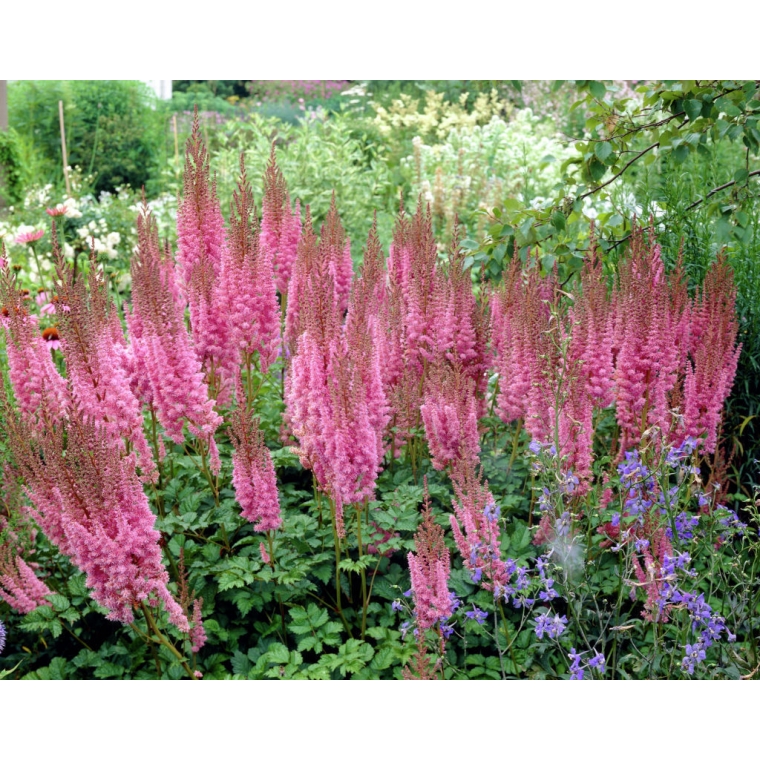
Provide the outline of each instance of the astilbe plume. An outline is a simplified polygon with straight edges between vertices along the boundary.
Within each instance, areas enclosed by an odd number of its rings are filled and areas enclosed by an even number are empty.
[[[256,227],[256,211],[250,186],[247,179],[243,155],[241,153],[239,182],[231,204],[229,244],[223,251],[219,292],[216,297],[228,312],[230,339],[236,353],[235,360],[239,369],[241,360],[249,367],[254,352],[258,352],[261,372],[266,372],[269,366],[276,358],[280,342],[280,317],[270,248],[261,244],[261,240]]]
[[[672,420],[669,401],[685,356],[689,318],[689,301],[679,268],[669,278],[665,273],[659,247],[650,239],[648,244],[641,229],[637,228],[632,235],[629,253],[620,266],[619,280],[614,293],[615,311],[615,397],[617,418],[621,433],[620,452],[636,447],[646,429],[656,426],[665,436],[670,431]]]
[[[285,340],[292,356],[296,351],[298,340],[308,325],[315,338],[323,345],[327,345],[333,337],[340,331],[343,318],[343,314],[335,280],[335,272],[328,257],[329,252],[316,235],[312,226],[310,210],[307,205],[305,212],[305,220],[298,246],[298,250],[289,287],[285,328]]]
[[[336,195],[333,190],[330,207],[321,230],[321,241],[322,257],[326,264],[333,280],[338,309],[343,313],[347,310],[353,275],[353,268],[350,244],[339,218],[336,202]]]
[[[260,246],[273,263],[277,289],[283,298],[287,297],[292,270],[297,254],[298,243],[301,233],[300,206],[298,200],[292,212],[285,180],[276,162],[275,147],[273,142],[269,161],[263,180],[263,192]]]
[[[479,435],[477,423],[477,407],[474,381],[459,365],[449,366],[444,364],[433,366],[430,371],[424,397],[424,402],[420,409],[434,469],[442,470],[460,458],[473,461],[477,459],[479,451]]]
[[[58,280],[56,288],[60,306],[58,328],[73,405],[88,422],[106,431],[105,439],[122,450],[129,441],[137,455],[137,463],[148,480],[156,476],[156,469],[144,432],[140,404],[132,389],[126,360],[127,346],[115,307],[108,295],[106,282],[93,256],[87,282],[65,263],[54,236],[54,253]]]
[[[685,428],[680,438],[705,436],[703,448],[707,454],[715,451],[722,408],[732,386],[742,345],[736,345],[737,327],[734,308],[736,295],[732,272],[725,258],[721,256],[709,269],[697,301],[692,308],[692,326],[689,338],[689,359],[685,362],[684,396],[683,407]]]
[[[178,581],[179,603],[185,615],[191,623],[188,635],[192,653],[197,653],[205,645],[207,638],[202,619],[202,613],[203,597],[195,598],[195,592],[190,589],[189,574],[186,568],[184,552],[184,548],[181,548],[177,571]]]
[[[230,418],[229,433],[235,449],[232,456],[233,470],[232,480],[237,500],[242,509],[242,515],[254,525],[256,531],[268,531],[278,529],[282,523],[274,466],[257,419],[242,406],[234,410]],[[238,395],[242,397],[242,390]]]
[[[459,459],[451,474],[455,497],[452,501],[454,513],[449,517],[455,540],[466,568],[470,571],[473,581],[498,595],[506,588],[515,569],[502,560],[500,554],[500,543],[499,510],[489,489],[487,481],[483,480],[474,462],[463,459]]]
[[[42,580],[37,577],[34,571],[35,563],[30,564],[23,558],[32,554],[37,531],[23,502],[23,495],[18,472],[7,459],[3,464],[0,476],[0,598],[6,601],[11,607],[24,614],[43,604],[50,604],[44,597],[53,593]],[[14,413],[2,387],[0,391],[0,413],[6,419]]]
[[[374,320],[366,300],[378,291],[376,264],[366,268],[367,283],[359,286],[356,293],[351,295],[345,330],[337,292],[325,245],[317,245],[308,226],[304,230],[291,289],[297,284],[297,298],[290,298],[287,316],[298,315],[291,325],[297,337],[297,346],[286,381],[285,393],[288,416],[299,442],[298,451],[302,464],[313,471],[320,488],[334,500],[338,533],[343,534],[343,505],[357,503],[372,497],[384,450],[382,438],[388,419],[385,397],[380,374],[379,354],[373,342]],[[377,256],[376,234],[370,233],[367,250],[369,258]]]
[[[130,343],[134,357],[135,385],[150,392],[144,399],[151,404],[167,435],[179,445],[184,441],[184,423],[188,423],[191,432],[207,441],[211,448],[215,447],[213,435],[222,420],[214,410],[214,401],[210,399],[200,363],[195,354],[184,320],[184,303],[177,284],[174,263],[168,250],[161,250],[155,221],[145,206],[137,221],[138,246],[131,263],[132,283],[132,312],[127,314]]]
[[[506,424],[510,423],[525,416],[527,410],[526,399],[531,386],[531,355],[523,330],[522,317],[525,306],[524,288],[522,282],[522,271],[519,256],[513,256],[501,287],[490,293],[492,345],[495,351],[494,364],[499,376],[499,391],[497,401],[497,413]]]
[[[216,183],[211,181],[208,153],[201,134],[199,118],[196,114],[191,135],[187,143],[183,195],[177,214],[178,250],[177,258],[178,274],[189,304],[194,349],[206,375],[213,396],[223,404],[229,397],[236,367],[236,354],[230,333],[227,307],[217,297],[223,261],[227,256],[227,243],[224,221],[216,191]]]
[[[38,435],[48,425],[66,416],[69,403],[69,395],[66,381],[59,373],[54,364],[50,350],[42,336],[36,318],[28,312],[14,279],[7,268],[0,272],[0,299],[3,314],[2,323],[7,334],[6,347],[10,379],[20,413],[32,432]]]
[[[27,614],[41,605],[50,605],[45,597],[53,593],[42,580],[37,577],[33,570],[25,561],[19,552],[19,548],[10,542],[4,543],[0,534],[0,597],[14,609],[23,614]]]
[[[484,306],[475,297],[470,270],[465,267],[466,252],[459,246],[459,226],[454,229],[454,240],[445,266],[438,270],[435,282],[432,308],[434,315],[436,361],[440,362],[442,357],[452,364],[459,365],[465,375],[471,379],[478,402],[478,417],[485,415],[485,393],[487,382],[486,372],[490,363],[487,351],[489,321]]]
[[[571,313],[572,331],[571,362],[580,364],[580,370],[586,379],[586,392],[591,398],[595,407],[605,408],[611,405],[614,399],[614,342],[612,305],[600,258],[593,237],[591,248],[580,274],[581,290],[575,297]]]
[[[171,622],[184,632],[189,631],[189,624],[184,612],[167,589],[168,575],[161,561],[160,535],[136,471],[136,453],[125,454],[109,440],[109,431],[88,421],[74,412],[65,427],[57,426],[37,443],[30,440],[24,425],[12,419],[8,422],[11,448],[27,483],[26,492],[32,504],[30,512],[50,540],[84,573],[94,600],[109,610],[108,619],[129,623],[134,619],[133,609],[145,601],[156,607],[162,601]]]
[[[434,522],[427,493],[423,509],[423,520],[415,534],[415,552],[409,552],[407,556],[410,574],[415,617],[418,628],[424,631],[449,618],[452,612],[452,603],[448,585],[450,570],[450,556],[444,542],[444,533],[442,528]]]

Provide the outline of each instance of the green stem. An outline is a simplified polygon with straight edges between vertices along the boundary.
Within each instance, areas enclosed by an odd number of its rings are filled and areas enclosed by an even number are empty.
[[[362,641],[365,636],[368,599],[367,594],[366,574],[363,565],[360,568],[360,572],[362,588],[362,614],[361,635]],[[357,524],[357,535],[359,559],[361,561],[363,557],[363,552],[361,526],[363,510],[361,506],[357,506],[356,512]]]
[[[141,607],[147,623],[158,638],[161,644],[167,647],[175,656],[192,680],[198,680],[194,673],[189,667],[185,658],[161,632],[156,623],[150,611],[143,601]]]

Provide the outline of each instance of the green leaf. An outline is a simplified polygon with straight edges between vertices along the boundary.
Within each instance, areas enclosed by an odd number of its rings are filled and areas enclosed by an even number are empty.
[[[557,230],[565,230],[566,226],[566,220],[564,215],[561,211],[557,211],[551,216],[552,223]]]
[[[45,597],[52,605],[55,610],[60,613],[65,611],[70,607],[70,603],[68,599],[62,595],[56,594],[51,594]]]
[[[733,178],[736,183],[742,183],[746,181],[749,175],[746,169],[743,168],[736,171]]]
[[[613,150],[612,145],[607,141],[602,141],[595,144],[594,152],[596,156],[599,160],[603,162],[612,154]]]
[[[687,145],[681,144],[676,147],[672,152],[673,158],[676,163],[683,163],[689,155],[689,149]]]
[[[684,110],[690,121],[695,121],[701,115],[703,104],[699,100],[693,99],[689,99],[684,102],[683,106]]]
[[[591,160],[588,165],[589,175],[594,182],[599,182],[605,174],[608,168],[600,161],[594,157]]]
[[[599,100],[603,100],[607,92],[606,87],[602,82],[596,81],[590,81],[588,84],[588,88],[593,97]]]

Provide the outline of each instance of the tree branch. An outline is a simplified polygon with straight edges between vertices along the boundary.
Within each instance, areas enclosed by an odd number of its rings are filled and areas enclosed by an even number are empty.
[[[734,180],[713,189],[706,194],[703,198],[699,199],[687,207],[685,211],[689,211],[705,201],[718,192],[728,188],[737,184],[738,183]],[[750,177],[760,175],[760,170],[755,170],[748,173],[747,181]]]

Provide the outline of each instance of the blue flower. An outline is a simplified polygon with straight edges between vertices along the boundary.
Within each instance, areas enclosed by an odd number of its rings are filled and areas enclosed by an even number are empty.
[[[500,508],[493,500],[488,503],[484,509],[484,515],[489,522],[495,522],[499,519],[500,513]]]
[[[469,610],[465,612],[465,616],[469,619],[474,620],[481,625],[484,623],[487,618],[487,613],[484,611],[479,609],[473,605],[473,610]]]
[[[5,648],[6,642],[6,629],[2,621],[0,621],[0,655]]]
[[[595,650],[595,656],[588,660],[588,666],[597,669],[602,675],[605,671],[606,664],[604,654],[602,653],[598,653],[597,654]]]
[[[402,603],[398,600],[394,600],[392,604],[392,609],[397,612],[402,612],[404,608],[403,607]]]
[[[583,680],[584,674],[584,670],[581,666],[581,655],[577,654],[575,648],[572,648],[569,653],[571,658],[570,671],[571,673],[570,680]]]

